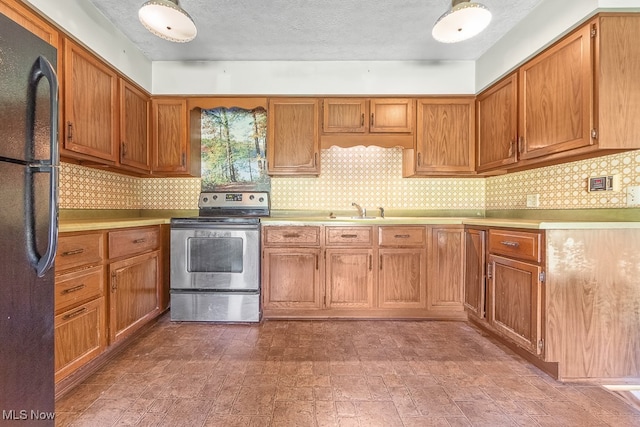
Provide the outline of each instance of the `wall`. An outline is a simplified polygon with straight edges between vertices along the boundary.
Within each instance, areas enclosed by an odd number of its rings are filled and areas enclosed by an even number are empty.
[[[388,210],[471,210],[475,211],[494,210],[526,209],[526,194],[540,194],[540,205],[536,209],[573,209],[626,208],[625,188],[631,185],[640,186],[640,150],[487,178],[401,178],[402,156],[401,149],[383,149],[375,147],[334,148],[321,152],[322,174],[318,177],[299,178],[279,177],[272,179],[272,205],[274,209],[295,210],[302,209],[327,211],[340,210],[349,211],[354,201],[371,210],[381,206]],[[200,185],[199,178],[139,178],[63,163],[61,170],[60,193],[60,207],[64,209],[196,209]],[[587,193],[586,186],[587,177],[619,174],[620,191]]]
[[[179,62],[157,61],[153,63],[153,94],[192,94],[203,95],[210,94],[249,95],[276,94],[281,95],[364,94],[475,94],[474,82],[475,66],[472,61],[266,61],[194,62]]]
[[[542,0],[522,21],[482,55],[476,62],[475,87],[475,93],[478,93],[526,60],[542,50],[583,21],[600,10],[621,10],[640,11],[640,0],[570,0],[566,1],[550,0]]]
[[[60,173],[59,205],[61,209],[196,209],[200,189],[200,178],[139,178],[66,163],[62,163]]]
[[[114,67],[148,91],[151,92],[152,74],[151,61],[146,58],[131,41],[118,30],[87,0],[24,0],[44,15],[48,17],[68,33],[72,35]]]

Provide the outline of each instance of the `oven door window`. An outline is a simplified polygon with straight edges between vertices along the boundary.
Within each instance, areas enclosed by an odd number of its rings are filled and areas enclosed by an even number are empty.
[[[188,239],[187,271],[190,273],[243,273],[243,239],[239,237],[207,237],[203,238],[193,237]]]

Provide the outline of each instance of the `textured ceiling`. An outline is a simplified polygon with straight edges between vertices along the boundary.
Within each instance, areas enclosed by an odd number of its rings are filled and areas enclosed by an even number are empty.
[[[181,0],[180,4],[193,18],[198,29],[197,39],[185,44],[168,42],[149,33],[137,19],[137,10],[146,0],[89,0],[151,60],[212,60],[216,61],[271,60],[312,60],[331,61],[365,60],[374,61],[399,60],[475,60],[512,28],[542,0],[479,0],[492,11],[493,19],[487,30],[475,38],[453,45],[437,43],[430,34],[436,19],[451,7],[451,0],[267,0]]]

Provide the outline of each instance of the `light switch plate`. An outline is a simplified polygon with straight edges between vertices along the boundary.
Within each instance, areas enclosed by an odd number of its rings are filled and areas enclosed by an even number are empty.
[[[640,186],[630,186],[628,187],[627,188],[627,198],[626,202],[627,206],[640,206]]]
[[[526,207],[539,207],[540,203],[540,195],[538,194],[528,194],[526,197]]]

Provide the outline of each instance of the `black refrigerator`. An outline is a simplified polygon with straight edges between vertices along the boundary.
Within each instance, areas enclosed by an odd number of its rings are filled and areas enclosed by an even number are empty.
[[[58,206],[58,85],[55,72],[57,50],[0,13],[0,426],[53,426],[55,398],[54,379],[54,285],[53,266],[57,242]]]

